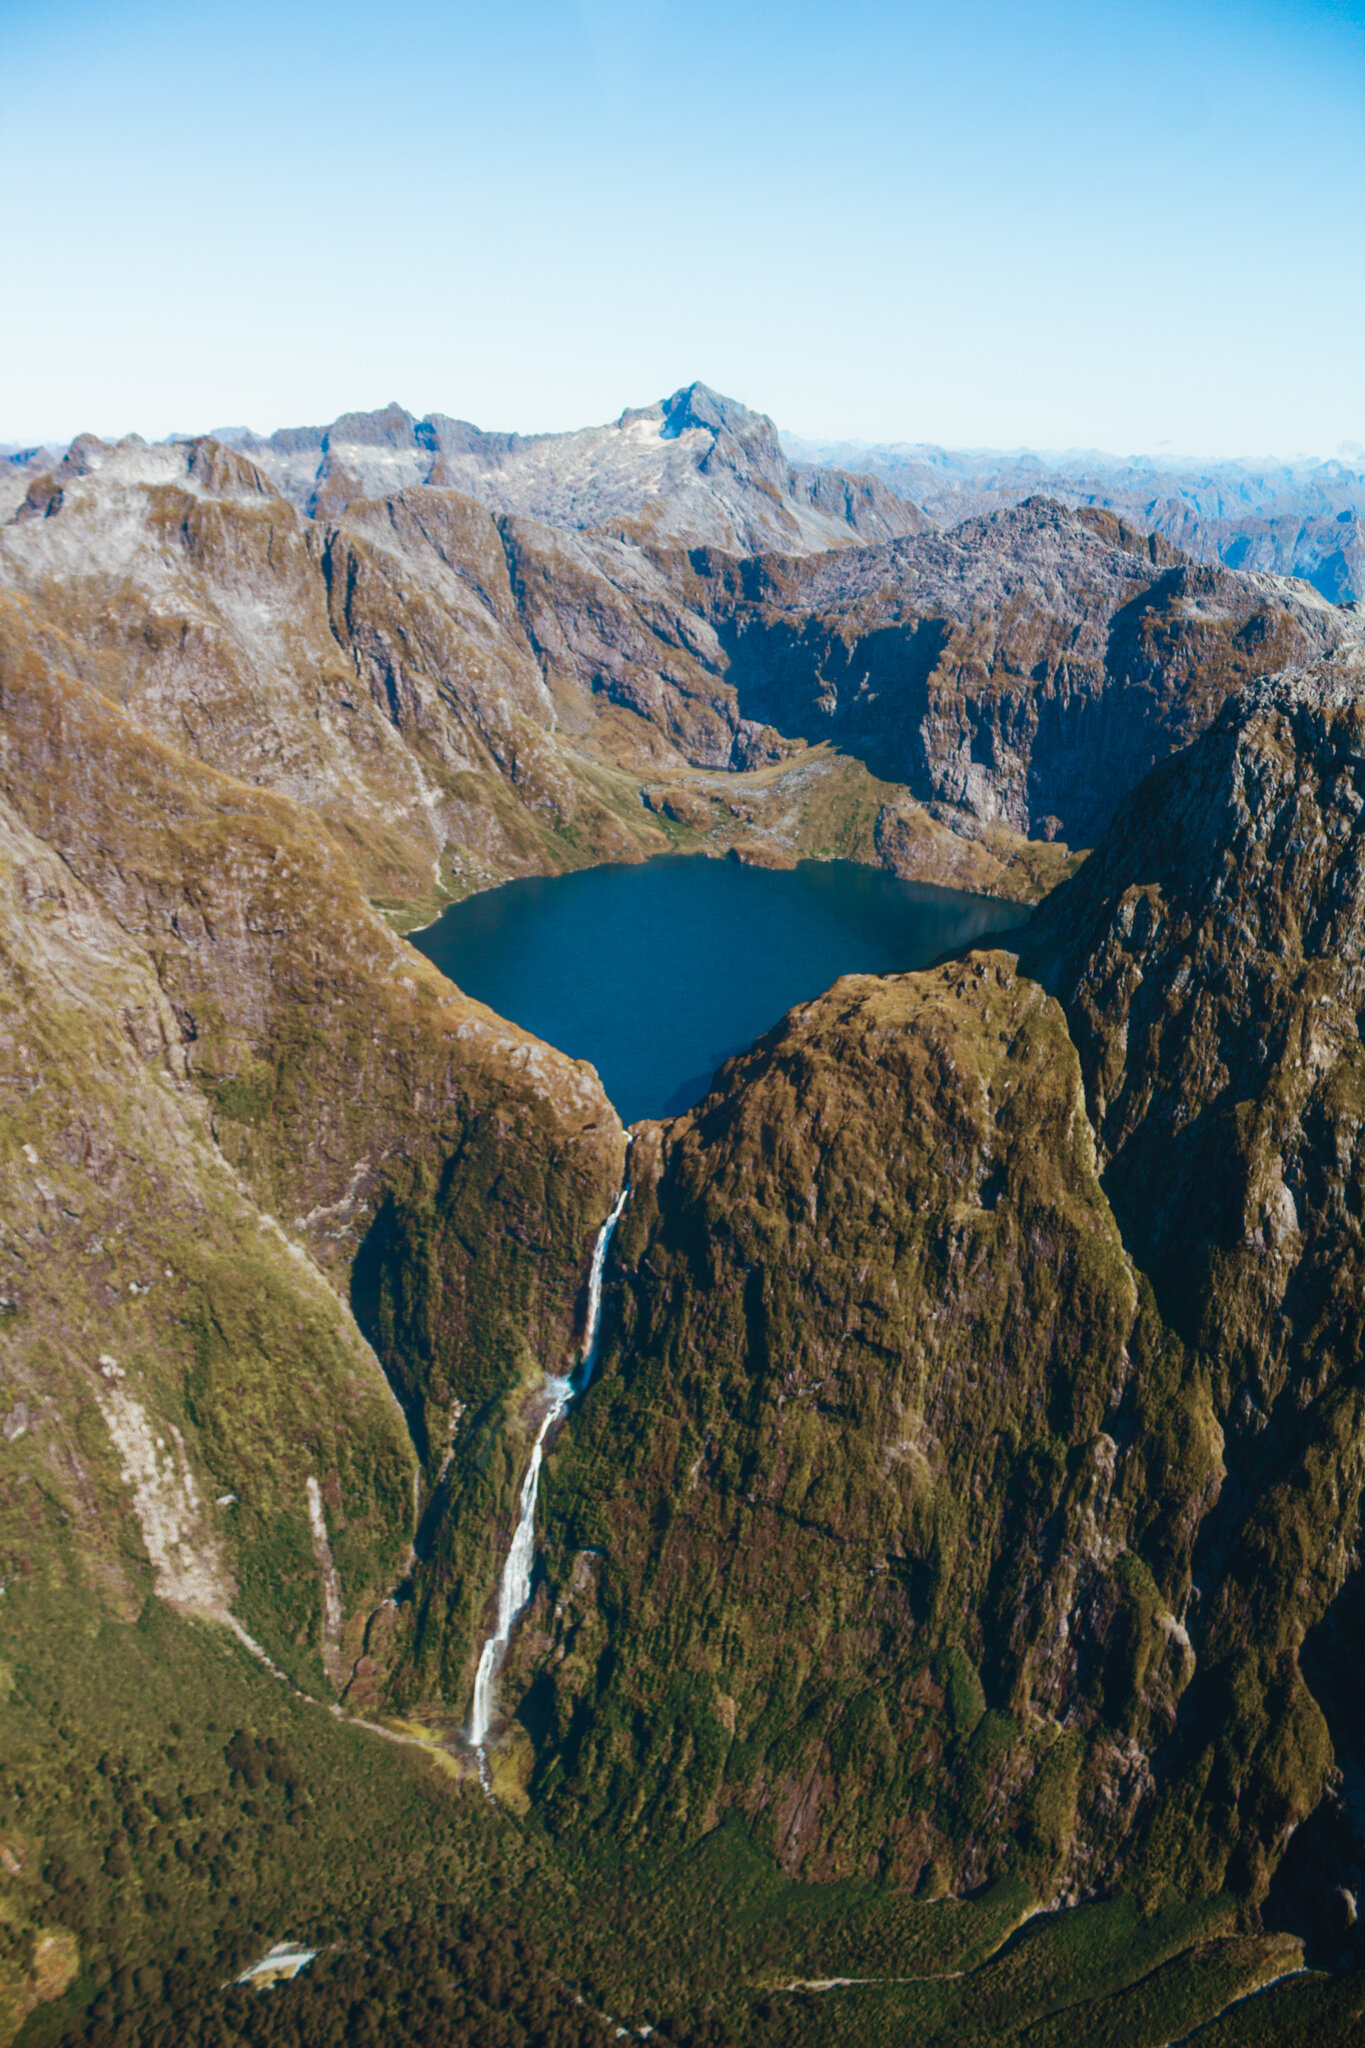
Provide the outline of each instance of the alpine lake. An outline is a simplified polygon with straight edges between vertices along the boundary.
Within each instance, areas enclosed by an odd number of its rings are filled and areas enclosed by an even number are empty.
[[[594,867],[554,877],[516,880],[453,905],[411,942],[465,992],[567,1054],[592,1062],[623,1122],[678,1115],[705,1097],[716,1068],[775,1026],[789,1009],[824,992],[843,974],[909,972],[990,937],[1006,938],[1030,916],[1029,907],[907,880],[849,861],[804,861],[789,869],[769,869],[703,856],[664,856],[636,865]]]

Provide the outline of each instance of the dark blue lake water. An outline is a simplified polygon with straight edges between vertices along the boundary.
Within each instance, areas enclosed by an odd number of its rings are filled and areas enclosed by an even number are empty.
[[[552,1045],[592,1062],[623,1121],[680,1113],[703,1098],[716,1067],[770,1029],[791,1007],[824,991],[843,973],[903,971],[927,966],[942,953],[1018,926],[1028,914],[1020,906],[909,881],[850,862],[804,862],[789,871],[764,870],[727,860],[674,856],[632,866],[603,866],[558,877],[517,880],[453,906],[412,941],[462,989]]]

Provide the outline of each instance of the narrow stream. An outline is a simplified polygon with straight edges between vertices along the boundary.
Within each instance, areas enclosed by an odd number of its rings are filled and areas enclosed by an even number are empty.
[[[518,1519],[500,1582],[496,1628],[484,1644],[476,1675],[468,1738],[478,1752],[481,1774],[487,1790],[490,1781],[485,1746],[492,1719],[494,1685],[516,1621],[529,1600],[534,1556],[535,1514],[545,1445],[550,1430],[591,1381],[599,1349],[603,1276],[607,1251],[629,1195],[628,1177],[596,1239],[590,1268],[585,1333],[578,1366],[567,1378],[546,1374],[544,1390],[549,1402],[538,1431],[520,1493]]]

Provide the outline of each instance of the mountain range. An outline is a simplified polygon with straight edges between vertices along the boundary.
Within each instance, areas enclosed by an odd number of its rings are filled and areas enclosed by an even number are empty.
[[[1159,533],[1199,562],[1303,577],[1336,603],[1365,597],[1365,459],[1358,447],[1335,458],[1255,462],[1119,458],[1092,451],[1055,455],[1028,452],[953,451],[927,444],[824,442],[784,434],[782,444],[799,465],[848,464],[881,480],[946,527],[1043,493],[1069,505],[1110,509],[1144,530]]]
[[[1365,2010],[1357,1899],[1365,1874],[1365,1734],[1352,1673],[1362,1596],[1365,614],[1299,577],[1197,560],[1126,512],[1034,492],[943,527],[873,474],[793,465],[764,417],[696,385],[600,430],[518,439],[393,409],[275,435],[75,443],[9,465],[13,509],[0,531],[0,1081],[0,2041],[604,2041],[621,2024],[677,2044],[1150,2042],[1352,2041]],[[447,981],[400,936],[474,888],[663,851],[848,858],[1039,904],[1013,940],[909,975],[846,977],[723,1068],[694,1111],[625,1131],[594,1070],[501,1019]],[[512,1634],[485,1755],[465,1740],[472,1693],[553,1377],[600,1335],[594,1382],[546,1447],[528,1603]],[[286,1937],[315,1960],[269,1996],[223,1984]]]

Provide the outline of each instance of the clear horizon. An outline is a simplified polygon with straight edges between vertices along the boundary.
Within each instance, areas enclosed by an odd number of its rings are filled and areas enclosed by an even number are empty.
[[[949,18],[919,1],[855,0],[845,9],[704,0],[516,0],[501,10],[403,0],[382,15],[355,0],[273,9],[256,0],[179,11],[166,0],[133,0],[115,19],[85,0],[61,11],[11,0],[0,22],[6,96],[0,238],[16,306],[0,344],[0,441],[20,445],[137,431],[150,440],[239,421],[265,433],[390,401],[527,433],[602,423],[700,377],[804,439],[1053,453],[1081,449],[1169,461],[1332,459],[1365,440],[1365,276],[1349,256],[1350,223],[1365,212],[1365,0],[1156,1],[1139,15],[1051,0],[1025,11],[999,0],[966,0]]]

